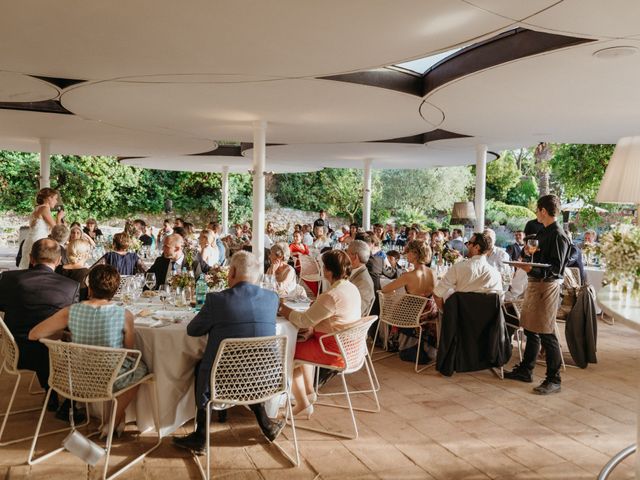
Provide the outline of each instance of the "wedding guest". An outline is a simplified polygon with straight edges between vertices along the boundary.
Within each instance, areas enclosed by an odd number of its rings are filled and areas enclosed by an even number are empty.
[[[198,248],[198,240],[195,235],[195,231],[193,223],[188,222],[184,222],[183,225],[184,232],[183,237],[185,241],[185,245],[189,245],[196,249]]]
[[[451,238],[448,243],[449,249],[456,250],[460,253],[464,255],[466,250],[464,244],[463,231],[457,228],[452,230]]]
[[[66,249],[66,256],[68,260],[66,264],[60,265],[56,268],[56,273],[76,281],[80,284],[79,297],[80,301],[88,299],[88,292],[86,278],[90,270],[87,266],[87,262],[90,256],[91,246],[87,240],[83,239],[75,239],[68,243]]]
[[[71,223],[71,225],[68,241],[79,239],[83,239],[89,242],[92,248],[95,247],[95,243],[91,237],[83,232],[81,228],[77,222]]]
[[[524,231],[520,230],[516,230],[514,233],[514,243],[510,244],[506,249],[506,253],[508,254],[511,261],[519,261],[523,255],[524,244]]]
[[[468,260],[455,263],[450,267],[445,275],[434,288],[434,298],[439,310],[443,310],[445,298],[451,292],[497,293],[501,295],[503,291],[501,274],[498,270],[488,264],[486,256],[492,241],[487,233],[475,233],[467,243],[467,256]]]
[[[311,226],[308,224],[304,224],[302,227],[302,243],[303,243],[307,246],[311,246],[313,242],[314,238],[311,234]]]
[[[147,233],[147,225],[145,221],[141,219],[136,219],[133,223],[137,233],[137,237],[140,241],[143,246],[152,247],[153,243],[153,237]]]
[[[93,241],[97,241],[97,237],[103,236],[102,231],[98,228],[97,221],[91,217],[86,220],[86,224],[82,231],[89,236]]]
[[[164,238],[162,255],[157,258],[147,272],[155,274],[156,282],[153,290],[157,290],[161,285],[165,284],[168,278],[182,271],[184,266],[193,271],[195,278],[198,278],[202,272],[201,264],[195,258],[191,265],[187,265],[184,253],[184,238],[180,235],[175,233]]]
[[[374,284],[366,265],[371,255],[371,251],[368,245],[361,240],[355,240],[349,244],[346,251],[352,266],[352,271],[348,280],[357,287],[360,294],[361,302],[361,316],[363,317],[368,315],[373,305],[375,297]]]
[[[546,358],[546,371],[545,380],[537,387],[533,389],[534,393],[545,395],[559,392],[561,388],[560,372],[562,355],[556,334],[556,317],[560,300],[561,286],[570,251],[570,242],[564,231],[556,220],[560,210],[560,199],[554,195],[545,195],[538,199],[536,212],[537,220],[543,225],[543,229],[536,236],[538,243],[537,250],[529,252],[534,263],[541,263],[551,265],[547,267],[532,267],[526,264],[519,268],[528,273],[528,283],[520,315],[520,324],[523,328],[527,338],[525,350],[522,361],[510,372],[505,372],[503,377],[529,383],[533,381],[533,374],[541,344],[545,350]]]
[[[59,203],[59,191],[51,188],[41,188],[36,195],[36,206],[31,214],[29,218],[29,232],[22,246],[22,255],[18,266],[21,270],[29,267],[30,254],[33,245],[37,240],[48,237],[51,229],[56,225],[63,224],[65,216],[65,211],[61,208],[54,219],[51,212]]]
[[[88,277],[89,298],[85,301],[68,306],[60,310],[30,330],[28,338],[33,341],[61,334],[67,327],[71,334],[71,341],[75,343],[113,348],[135,349],[134,315],[123,307],[111,302],[120,284],[120,273],[111,265],[99,265],[92,269]],[[139,387],[134,387],[119,396],[114,421],[116,437],[120,437],[125,427],[125,409],[135,397]],[[116,380],[113,387],[116,392],[125,388],[143,378],[149,372],[145,364],[141,359],[133,373]],[[129,372],[134,368],[135,360],[131,357],[126,357],[118,375]],[[101,438],[107,437],[108,423],[102,429]]]
[[[271,247],[269,255],[270,259],[270,265],[267,271],[267,275],[274,275],[276,290],[279,294],[284,295],[289,294],[295,290],[297,286],[297,281],[295,269],[288,264],[290,250],[287,244],[283,242],[278,242]]]
[[[347,244],[351,243],[352,241],[356,239],[356,236],[358,232],[358,225],[357,223],[354,223],[350,224],[348,233],[344,235],[340,238],[340,243]]]
[[[164,219],[162,227],[158,233],[157,238],[157,245],[162,245],[163,242],[165,237],[172,234],[173,230],[171,226],[171,221],[168,219]]]
[[[405,245],[412,241],[418,240],[418,236],[420,232],[420,230],[416,227],[411,226],[413,227],[408,228],[407,231],[406,237],[406,241]],[[425,236],[422,240],[427,241]]]
[[[487,251],[486,256],[487,263],[495,268],[499,271],[501,271],[505,262],[510,260],[509,256],[506,251],[502,248],[496,245],[496,236],[495,231],[489,228],[485,228],[484,232],[490,240]]]
[[[328,235],[331,229],[327,215],[327,213],[324,209],[320,209],[319,212],[319,218],[315,220],[313,226],[315,231],[315,227],[320,226],[324,227],[325,235]]]
[[[203,453],[206,443],[206,405],[210,398],[210,383],[211,371],[220,344],[224,339],[269,336],[276,335],[276,315],[278,308],[278,297],[274,292],[263,289],[256,285],[261,269],[257,257],[250,253],[241,251],[231,256],[228,277],[229,288],[220,292],[209,293],[201,310],[187,326],[188,335],[194,337],[207,337],[207,344],[202,358],[196,366],[195,372],[197,420],[196,430],[187,436],[173,439],[173,444],[178,447],[187,449],[199,454]],[[249,405],[265,437],[271,441],[275,440],[284,427],[285,422],[271,420],[267,415],[264,404]]]
[[[321,225],[316,225],[313,232],[315,237],[312,243],[312,248],[316,249],[316,250],[320,251],[324,248],[331,246],[331,241],[326,235],[326,229]]]
[[[451,238],[450,237],[450,230],[447,228],[439,228],[438,231],[442,234],[445,244],[448,243]]]
[[[266,225],[265,230],[265,237],[264,235],[265,247],[266,249],[270,249],[273,245],[274,243],[275,233],[276,231],[273,222],[269,221]]]
[[[385,238],[384,231],[384,227],[381,223],[377,223],[373,225],[373,232],[375,236],[379,239],[382,244]]]
[[[184,226],[184,221],[182,218],[178,217],[174,220],[174,224],[173,226],[174,228],[178,227],[183,228]]]
[[[68,263],[67,253],[65,247],[70,237],[70,231],[68,227],[64,224],[60,224],[53,227],[48,237],[54,240],[59,244],[61,253],[61,264],[63,265]]]
[[[187,235],[187,233],[184,227],[174,227],[173,230],[173,234],[181,235],[180,236],[184,239],[182,240],[186,239]]]
[[[0,311],[4,311],[4,321],[13,335],[20,353],[18,368],[35,371],[40,384],[44,391],[48,390],[49,366],[48,349],[44,344],[28,339],[29,330],[61,309],[78,301],[79,283],[53,272],[60,262],[60,251],[58,243],[51,239],[43,238],[34,242],[30,252],[25,252],[25,256],[31,260],[33,269],[6,271],[0,277]],[[56,410],[58,406],[58,396],[53,392],[48,406],[50,410]]]
[[[399,262],[401,255],[398,251],[394,250],[387,251],[387,260],[389,263],[389,267],[385,268],[383,272],[386,277],[392,279],[399,278],[402,274],[406,272],[406,269],[400,266]]]
[[[147,269],[137,253],[128,251],[131,247],[131,237],[125,232],[114,234],[113,241],[113,251],[108,252],[93,265],[110,265],[116,268],[120,275],[133,275],[139,273],[145,273]]]
[[[593,230],[587,230],[584,234],[583,242],[580,246],[581,250],[584,250],[586,246],[587,248],[595,246],[597,243],[597,233]]]
[[[293,233],[293,242],[289,246],[291,256],[296,260],[299,255],[309,255],[310,252],[308,246],[302,242],[302,231],[298,231]],[[296,271],[299,272],[299,266],[297,261]]]
[[[199,260],[203,262],[209,267],[213,267],[215,265],[220,265],[224,260],[224,252],[220,252],[217,246],[217,235],[212,230],[206,229],[201,231],[199,238]]]
[[[408,243],[405,249],[405,254],[409,263],[413,266],[413,270],[404,273],[381,289],[382,293],[391,293],[398,289],[403,288],[408,294],[431,298],[435,284],[435,276],[433,270],[428,266],[431,262],[432,253],[429,246],[419,240],[415,240]],[[434,310],[433,305],[428,308]]]
[[[346,253],[337,249],[322,254],[322,261],[324,265],[323,275],[331,286],[329,290],[319,295],[309,309],[303,312],[294,311],[281,302],[279,313],[309,336],[307,340],[296,344],[295,359],[308,361],[317,364],[344,367],[344,359],[340,356],[329,355],[323,351],[318,338],[325,334],[337,332],[353,326],[361,317],[361,299],[357,287],[347,280],[351,273],[351,263]],[[314,391],[313,380],[314,367],[310,365],[300,365],[294,367],[292,391],[297,404],[293,412],[295,416],[310,418],[313,412]],[[335,341],[325,341],[324,345],[327,350],[340,353]]]

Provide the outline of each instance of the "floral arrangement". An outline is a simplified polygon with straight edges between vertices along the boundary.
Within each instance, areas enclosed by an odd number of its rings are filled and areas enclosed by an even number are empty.
[[[188,241],[185,241],[184,248],[183,246],[183,251],[185,259],[185,265],[191,268],[197,258],[199,252],[198,248]]]
[[[462,260],[463,258],[461,254],[458,250],[452,249],[448,249],[443,255],[444,260],[446,263],[453,264],[457,263],[457,262]]]
[[[216,290],[222,290],[228,288],[228,267],[216,265],[209,270],[205,276],[205,279],[209,288]]]
[[[135,226],[133,220],[129,219],[125,220],[124,232],[127,233],[130,239],[130,243],[129,252],[140,253],[142,246],[142,242],[138,238],[138,231]]]
[[[194,276],[188,273],[177,273],[171,277],[170,284],[173,287],[179,287],[183,288],[188,287],[195,287],[195,280]]]
[[[600,237],[600,241],[595,252],[606,260],[606,264],[605,281],[615,284],[626,279],[633,280],[634,284],[634,290],[640,287],[638,278],[640,277],[640,227],[625,224],[623,225],[617,225],[608,232]]]

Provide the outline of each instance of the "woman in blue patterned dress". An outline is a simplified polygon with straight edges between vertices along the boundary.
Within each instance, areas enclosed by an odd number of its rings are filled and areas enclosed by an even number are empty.
[[[135,346],[134,315],[123,307],[110,302],[119,287],[120,275],[114,266],[107,265],[98,265],[91,270],[88,277],[88,300],[64,308],[39,324],[30,331],[29,339],[33,340],[60,335],[66,327],[71,333],[71,339],[75,343],[114,348],[124,348],[133,349]],[[115,420],[116,434],[118,438],[124,430],[124,416],[126,407],[133,399],[138,391],[136,387],[119,396]],[[114,382],[114,391],[120,390],[138,381],[149,372],[146,366],[141,360],[134,372]],[[127,356],[119,374],[131,371],[135,363],[133,358]],[[104,428],[102,434],[107,434]]]

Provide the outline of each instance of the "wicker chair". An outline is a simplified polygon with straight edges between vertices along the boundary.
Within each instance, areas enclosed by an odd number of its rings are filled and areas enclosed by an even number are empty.
[[[5,413],[1,415],[3,418],[0,428],[0,446],[13,444],[33,438],[33,436],[24,437],[1,442],[9,417],[13,415],[38,411],[42,408],[38,407],[12,411],[13,405],[23,374],[30,371],[18,369],[19,354],[19,350],[12,334],[3,320],[4,314],[0,311],[0,352],[2,364],[0,367],[0,376],[4,370],[9,374],[16,377],[14,387]],[[42,435],[49,435],[68,430],[68,428],[64,428],[49,432]],[[33,383],[34,373],[29,389]]]
[[[428,324],[435,324],[438,338],[439,338],[439,320],[431,320],[422,323],[420,318],[427,303],[428,299],[420,296],[407,294],[397,295],[379,292],[380,306],[380,319],[376,328],[376,331],[371,349],[371,357],[374,358],[374,350],[381,322],[391,327],[406,328],[417,328],[419,332],[414,371],[418,373],[434,365],[434,361],[419,369],[419,357],[422,346],[423,327]],[[386,355],[379,356],[374,360],[379,360],[395,354],[391,353]]]
[[[103,480],[107,478],[118,398],[122,394],[143,383],[152,384],[152,408],[157,435],[157,441],[147,450],[110,475],[109,479],[115,478],[160,446],[161,441],[156,384],[154,374],[149,374],[137,382],[115,392],[113,390],[114,382],[134,372],[141,358],[141,352],[136,350],[100,347],[43,339],[40,341],[48,347],[50,362],[49,392],[42,410],[28,457],[28,463],[32,465],[42,462],[65,449],[59,448],[37,458],[34,455],[40,430],[46,410],[46,405],[52,389],[60,395],[73,401],[88,403],[113,401],[105,450],[106,456],[102,474]],[[135,362],[131,369],[120,375],[120,370],[127,356],[135,357]]]
[[[287,374],[287,336],[279,336],[227,339],[221,342],[211,371],[210,388],[210,399],[206,406],[206,469],[196,456],[197,465],[203,478],[209,480],[211,465],[210,434],[211,409],[222,410],[238,405],[249,405],[262,403],[285,394],[286,402],[287,416],[292,417],[289,395],[290,389]],[[295,451],[295,459],[290,455],[277,443],[272,443],[297,467],[300,462],[295,426],[292,420],[293,439]]]
[[[343,438],[358,439],[358,430],[354,411],[361,411],[375,413],[381,411],[377,392],[380,388],[378,380],[370,358],[366,343],[369,328],[378,317],[370,316],[362,319],[353,326],[341,331],[323,335],[319,338],[320,346],[324,353],[344,359],[345,367],[332,366],[297,360],[296,364],[320,367],[336,371],[341,378],[344,392],[317,395],[320,397],[325,396],[342,395],[346,396],[347,405],[339,405],[331,403],[316,402],[315,405],[321,405],[330,407],[348,409],[351,417],[353,428],[353,434],[347,434],[305,426],[301,426],[297,428],[331,435]],[[366,368],[371,388],[366,390],[349,391],[345,376],[359,371],[363,366]],[[372,393],[376,405],[375,409],[354,408],[352,403],[350,394],[357,394],[359,393]],[[340,353],[327,349],[324,342],[330,338],[334,338]]]
[[[320,263],[310,255],[306,255],[298,254],[295,259],[300,270],[299,279],[300,286],[305,282],[308,284],[318,283],[318,296],[322,289],[322,271]]]

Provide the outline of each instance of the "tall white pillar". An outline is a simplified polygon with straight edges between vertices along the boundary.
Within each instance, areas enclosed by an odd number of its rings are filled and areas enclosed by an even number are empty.
[[[363,180],[364,184],[363,201],[363,221],[362,221],[364,230],[370,230],[371,216],[371,200],[372,178],[372,172],[371,168],[372,160],[370,159],[364,159],[364,170],[363,174],[364,176]]]
[[[476,215],[475,232],[481,232],[484,230],[485,220],[485,206],[486,184],[486,173],[487,151],[487,145],[477,145],[476,150],[476,174],[475,197],[475,211]]]
[[[50,145],[49,141],[45,139],[40,139],[40,176],[39,178],[40,188],[50,187]]]
[[[261,265],[264,260],[265,204],[265,179],[264,174],[266,167],[266,122],[262,121],[256,121],[253,125],[253,198],[252,251],[258,258]]]
[[[227,236],[229,229],[228,230],[229,207],[229,166],[223,166],[222,173],[221,197],[222,209],[222,234]]]

